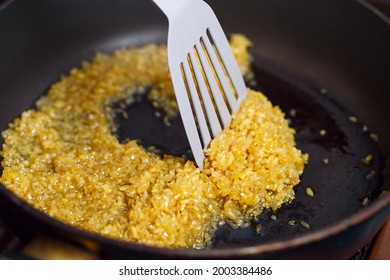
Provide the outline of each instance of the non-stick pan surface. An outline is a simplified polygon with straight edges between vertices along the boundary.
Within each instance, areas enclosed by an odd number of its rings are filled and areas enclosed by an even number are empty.
[[[106,258],[156,257],[213,258],[245,257],[250,258],[348,258],[372,239],[389,214],[390,194],[377,199],[389,184],[389,168],[384,165],[389,156],[390,131],[386,123],[390,118],[389,76],[390,70],[390,27],[384,20],[360,3],[351,1],[239,1],[214,0],[208,2],[214,9],[227,33],[238,32],[246,34],[254,43],[252,49],[255,80],[250,86],[264,92],[274,104],[280,106],[297,132],[296,138],[298,147],[309,154],[310,158],[301,182],[296,188],[296,200],[275,212],[266,211],[248,227],[234,230],[226,225],[216,231],[212,248],[204,250],[186,250],[155,248],[117,241],[79,230],[55,220],[37,211],[18,199],[4,187],[0,186],[1,211],[4,217],[22,237],[27,239],[38,232],[45,231],[75,241],[101,253]],[[148,42],[166,42],[167,23],[160,11],[149,1],[82,1],[16,0],[0,13],[0,89],[1,107],[0,130],[4,130],[10,121],[26,109],[61,75],[85,59],[90,59],[96,51],[111,51],[118,47],[142,45]],[[119,127],[117,137],[122,141],[137,139],[145,146],[154,145],[168,153],[189,155],[187,142],[179,117],[169,129],[156,115],[153,107],[143,98],[126,109],[129,117],[126,121],[118,114],[116,120]],[[306,187],[311,187],[315,193],[313,197],[306,195]],[[374,156],[369,165],[362,160],[368,155]]]

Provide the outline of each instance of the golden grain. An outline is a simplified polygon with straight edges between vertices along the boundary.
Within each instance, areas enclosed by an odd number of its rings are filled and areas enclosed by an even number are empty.
[[[371,165],[373,160],[374,159],[372,154],[369,154],[365,156],[362,160],[363,164],[369,166],[367,165]]]
[[[309,196],[313,197],[314,195],[314,190],[313,192],[312,188],[308,187],[305,189],[306,194]]]

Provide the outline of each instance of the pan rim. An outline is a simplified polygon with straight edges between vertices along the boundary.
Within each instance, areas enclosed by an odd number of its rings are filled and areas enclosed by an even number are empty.
[[[0,2],[0,12],[4,9],[10,4],[14,1],[16,0],[5,0],[2,2]]]
[[[372,4],[364,0],[357,0],[356,2],[361,5],[365,7],[368,10],[372,12],[376,16],[380,18],[386,23],[390,26],[390,18],[384,14],[377,8]]]

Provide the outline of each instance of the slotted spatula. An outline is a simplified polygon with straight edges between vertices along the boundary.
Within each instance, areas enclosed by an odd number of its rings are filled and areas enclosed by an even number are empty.
[[[199,167],[203,167],[204,153],[212,139],[220,133],[224,128],[230,124],[232,113],[239,108],[240,103],[246,97],[247,91],[244,80],[222,28],[211,8],[203,0],[153,0],[167,16],[169,21],[168,43],[167,47],[169,68],[181,116],[194,158]]]

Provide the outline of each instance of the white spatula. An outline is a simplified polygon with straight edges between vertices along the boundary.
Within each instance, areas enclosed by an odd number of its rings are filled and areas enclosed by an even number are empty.
[[[203,167],[204,153],[212,139],[220,133],[224,128],[230,124],[232,113],[239,108],[240,103],[246,97],[247,91],[244,80],[222,28],[211,8],[203,0],[153,0],[167,16],[169,21],[168,43],[167,47],[168,57],[168,63],[176,97],[186,133],[196,162],[199,167]]]

